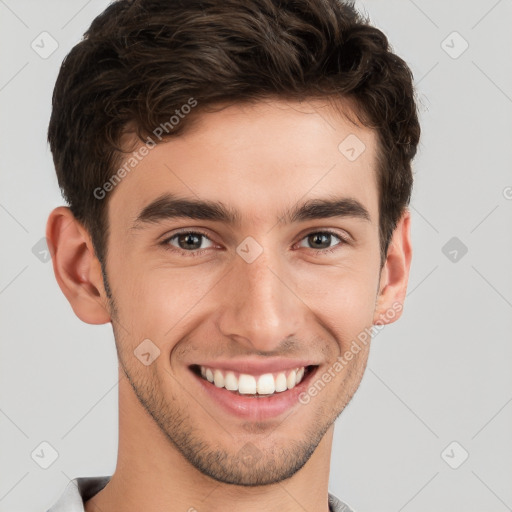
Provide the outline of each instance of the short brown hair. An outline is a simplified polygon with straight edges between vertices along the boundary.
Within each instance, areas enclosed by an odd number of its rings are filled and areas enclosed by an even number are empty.
[[[411,166],[420,135],[411,70],[404,61],[392,52],[386,36],[357,11],[351,3],[331,0],[116,0],[94,20],[82,39],[69,53],[63,62],[54,88],[48,136],[60,188],[74,215],[90,232],[97,257],[104,266],[108,233],[105,200],[98,199],[92,192],[107,182],[123,158],[121,137],[131,126],[142,141],[192,97],[198,105],[191,114],[183,117],[162,139],[179,135],[207,107],[224,102],[236,103],[271,98],[298,100],[323,97],[343,100],[355,104],[358,121],[377,132],[379,145],[378,160],[380,263],[384,263],[392,233],[411,196],[413,178]]]

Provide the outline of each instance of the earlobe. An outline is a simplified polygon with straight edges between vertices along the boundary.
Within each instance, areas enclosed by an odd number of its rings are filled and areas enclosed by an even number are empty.
[[[381,280],[373,322],[375,324],[388,324],[397,320],[401,315],[406,294],[412,256],[412,248],[410,236],[410,213],[407,209],[398,222],[390,242],[386,260],[381,271]]]
[[[89,234],[73,215],[68,207],[57,207],[49,215],[46,228],[46,236],[52,259],[55,276],[60,288],[68,300],[75,313],[82,321],[92,324],[102,324],[110,322],[110,316],[108,306],[108,300],[104,289],[100,263],[95,254]]]

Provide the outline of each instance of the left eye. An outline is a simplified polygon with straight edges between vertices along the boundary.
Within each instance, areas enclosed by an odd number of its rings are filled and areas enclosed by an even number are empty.
[[[303,238],[307,243],[311,244],[310,248],[322,250],[328,249],[332,247],[330,243],[333,237],[339,240],[342,244],[345,240],[340,236],[334,233],[326,231],[328,232],[314,232],[309,234]],[[304,247],[304,244],[299,246]]]

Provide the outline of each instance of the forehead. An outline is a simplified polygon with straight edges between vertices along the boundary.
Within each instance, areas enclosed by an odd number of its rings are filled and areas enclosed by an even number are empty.
[[[137,162],[110,193],[109,218],[111,222],[118,218],[133,222],[144,207],[165,193],[204,200],[220,201],[249,222],[264,222],[271,220],[270,215],[287,210],[299,201],[336,195],[353,197],[366,206],[372,218],[377,219],[376,135],[374,131],[354,124],[345,117],[327,101],[315,100],[300,102],[274,100],[249,104],[234,104],[217,111],[200,114],[191,128],[180,135],[142,151],[144,144],[140,143],[121,165],[125,164],[138,153]]]

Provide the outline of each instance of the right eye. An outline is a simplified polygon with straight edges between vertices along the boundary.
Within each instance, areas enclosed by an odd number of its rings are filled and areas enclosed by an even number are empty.
[[[192,231],[188,230],[177,233],[165,239],[161,243],[166,249],[189,256],[196,256],[201,254],[206,250],[214,245],[207,235],[201,232]],[[203,239],[209,240],[210,244],[207,248],[201,248]]]

